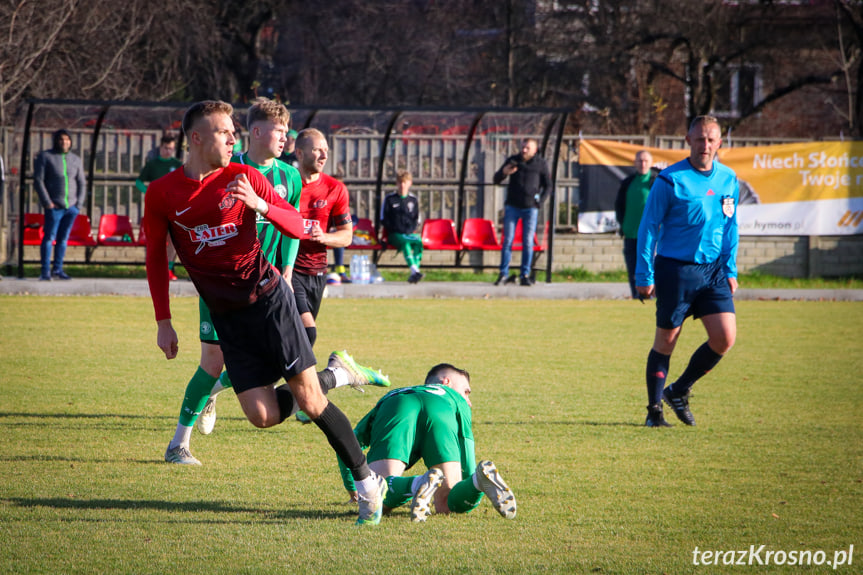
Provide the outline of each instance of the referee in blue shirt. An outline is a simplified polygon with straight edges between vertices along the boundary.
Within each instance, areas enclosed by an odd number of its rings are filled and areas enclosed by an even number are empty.
[[[667,427],[662,410],[663,399],[685,425],[696,425],[689,407],[689,392],[694,383],[714,367],[735,342],[736,322],[733,295],[738,286],[736,260],[738,244],[737,208],[739,196],[738,180],[734,171],[714,160],[721,143],[721,129],[716,117],[700,116],[693,120],[686,138],[691,156],[662,171],[652,186],[638,232],[636,275],[636,287],[641,298],[657,296],[655,341],[647,359],[646,378],[649,403],[646,423],[647,427]],[[706,330],[708,340],[694,352],[685,371],[673,384],[665,387],[671,356],[679,336],[684,319],[690,315],[700,318]]]

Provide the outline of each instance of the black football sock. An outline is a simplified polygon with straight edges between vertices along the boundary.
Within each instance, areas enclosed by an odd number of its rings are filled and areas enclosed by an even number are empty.
[[[354,434],[348,419],[339,408],[330,401],[319,417],[312,421],[323,431],[334,451],[350,471],[354,481],[360,481],[372,475],[365,456]]]
[[[335,374],[332,370],[328,369],[324,369],[323,371],[317,372],[317,374],[322,392],[326,395],[328,392],[336,387],[336,378]]]
[[[662,395],[665,385],[670,363],[670,355],[664,355],[651,348],[647,361],[646,372],[647,394],[648,392],[649,405],[654,405],[661,404]]]
[[[280,423],[292,416],[298,410],[298,406],[293,395],[290,390],[289,386],[287,384],[283,384],[275,389],[277,401],[280,409]]]
[[[706,342],[694,352],[686,369],[680,377],[671,386],[670,390],[673,395],[678,396],[685,395],[690,389],[696,381],[705,375],[714,368],[723,356],[713,351]]]

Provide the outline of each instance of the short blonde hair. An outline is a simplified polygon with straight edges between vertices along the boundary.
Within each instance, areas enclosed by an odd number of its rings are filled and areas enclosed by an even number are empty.
[[[252,105],[247,112],[247,129],[251,130],[253,124],[260,121],[271,121],[284,124],[288,128],[290,124],[290,114],[286,107],[281,103],[274,100],[261,97],[254,100]]]
[[[233,107],[224,101],[210,100],[198,102],[189,107],[185,113],[182,122],[182,128],[187,140],[194,125],[202,118],[215,114],[222,113],[230,117],[233,117]]]
[[[721,133],[721,126],[719,120],[715,116],[709,115],[699,115],[694,118],[690,125],[689,130],[690,131],[694,128],[699,125],[707,125],[714,124],[719,127]]]
[[[315,139],[326,139],[322,132],[314,128],[306,128],[298,133],[296,138],[295,147],[298,149],[305,149],[308,144]]]
[[[410,172],[406,170],[401,170],[397,172],[396,179],[397,183],[401,183],[407,181],[412,182],[412,176]]]

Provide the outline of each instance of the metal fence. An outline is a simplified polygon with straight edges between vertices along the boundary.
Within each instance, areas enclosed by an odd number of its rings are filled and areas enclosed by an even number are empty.
[[[447,218],[456,220],[460,210],[463,218],[482,217],[501,224],[505,187],[493,185],[492,178],[507,156],[517,152],[521,141],[529,135],[542,142],[544,134],[487,132],[478,134],[471,141],[465,133],[433,134],[397,133],[388,138],[373,129],[342,132],[336,130],[328,134],[330,150],[327,172],[342,180],[349,189],[352,212],[359,217],[374,220],[382,198],[377,192],[378,170],[383,168],[381,196],[395,190],[395,175],[400,170],[409,170],[413,177],[413,192],[420,200],[421,218]],[[95,158],[89,214],[95,227],[102,214],[125,214],[138,223],[143,213],[143,196],[133,185],[149,154],[157,148],[163,132],[159,129],[121,129],[106,127],[99,131],[96,143],[92,144],[92,129],[70,128],[74,149],[88,166],[94,148]],[[51,146],[53,127],[32,127],[29,134],[30,158],[21,159],[23,131],[9,130],[1,136],[8,174],[2,201],[2,217],[10,238],[14,238],[18,216],[18,192],[23,193],[24,212],[41,212],[32,184],[32,160],[38,152]],[[576,229],[579,199],[578,135],[565,135],[560,145],[555,195],[558,211],[557,226]],[[619,136],[584,136],[584,138],[613,140],[643,146],[677,149],[685,147],[684,137],[635,135]],[[735,146],[764,145],[789,142],[794,140],[738,138],[731,143]],[[22,167],[26,172],[23,189],[19,190],[19,171]],[[550,151],[555,143],[553,135],[544,141]],[[549,221],[547,204],[545,216],[540,218],[541,228]],[[11,257],[14,246],[10,245],[6,257]]]

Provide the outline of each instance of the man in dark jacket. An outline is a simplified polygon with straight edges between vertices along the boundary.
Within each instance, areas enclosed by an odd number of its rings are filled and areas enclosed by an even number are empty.
[[[624,239],[624,255],[632,299],[638,298],[638,293],[635,286],[635,270],[636,262],[638,229],[650,189],[658,173],[652,169],[653,159],[651,154],[646,150],[641,150],[636,154],[634,164],[636,172],[622,181],[615,202],[615,211],[619,229],[619,233]]]
[[[506,194],[503,233],[503,246],[498,277],[493,285],[514,283],[517,278],[522,286],[529,286],[533,283],[530,274],[534,245],[534,241],[539,207],[551,188],[551,180],[545,160],[537,154],[538,144],[535,139],[528,138],[523,141],[521,152],[508,158],[504,164],[495,174],[493,180],[495,184],[501,184],[508,176],[509,180]],[[523,224],[522,247],[522,258],[519,278],[513,275],[509,277],[509,268],[516,225],[521,218]]]
[[[34,163],[34,186],[45,213],[43,238],[40,251],[41,261],[41,271],[40,280],[49,281],[54,277],[65,280],[72,279],[62,270],[68,239],[75,220],[86,199],[86,183],[82,159],[70,151],[73,142],[68,132],[62,129],[53,133],[53,147],[38,154]],[[53,265],[51,265],[51,251],[55,240]]]

